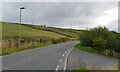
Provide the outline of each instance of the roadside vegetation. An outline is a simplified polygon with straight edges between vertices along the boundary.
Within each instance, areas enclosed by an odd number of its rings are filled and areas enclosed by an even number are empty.
[[[77,49],[88,52],[88,53],[92,53],[100,55],[109,57],[110,58],[116,59],[120,59],[120,58],[112,56],[109,56],[105,54],[98,52],[97,52],[91,47],[81,45],[81,43],[79,43],[74,46],[76,49]]]
[[[89,69],[85,68],[78,68],[80,69],[76,69],[71,72],[88,72]]]
[[[83,46],[82,47],[81,43],[79,43],[74,46],[74,47],[81,50],[85,51],[89,53],[95,53],[95,52],[91,47]]]
[[[97,28],[90,29],[90,30],[85,32],[81,35],[80,36],[79,40],[80,38],[80,43],[76,45],[75,46],[75,47],[80,49],[91,53],[95,53],[106,56],[114,58],[120,58],[120,46],[117,45],[120,45],[120,37],[119,39],[120,35],[120,34],[116,32],[112,31],[110,31],[105,27],[95,27]]]

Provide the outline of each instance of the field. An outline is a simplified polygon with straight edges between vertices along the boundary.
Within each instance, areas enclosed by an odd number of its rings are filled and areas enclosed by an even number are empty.
[[[48,31],[38,30],[32,28],[22,25],[21,28],[21,39],[33,39],[46,38],[55,38],[56,39],[64,37],[64,36],[51,32]],[[6,23],[2,23],[2,39],[4,40],[13,39],[17,39],[18,41],[19,35],[19,25],[18,24]]]

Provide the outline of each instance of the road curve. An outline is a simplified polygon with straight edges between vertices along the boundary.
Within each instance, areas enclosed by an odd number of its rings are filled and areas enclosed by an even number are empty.
[[[37,49],[32,49],[24,51],[17,53],[12,54],[7,56],[3,56],[2,59],[2,69],[5,70],[62,70],[64,65],[65,58],[67,53],[72,47],[75,44],[79,42],[77,41],[71,41],[69,42],[68,42],[57,44],[44,47],[36,48]]]

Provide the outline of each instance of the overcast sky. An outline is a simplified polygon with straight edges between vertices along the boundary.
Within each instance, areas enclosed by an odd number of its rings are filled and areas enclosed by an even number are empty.
[[[67,28],[80,29],[91,28],[97,26],[105,26],[109,28],[110,30],[114,30],[117,31],[118,29],[118,3],[116,2],[6,2],[2,4],[2,19],[0,19],[0,20],[10,22],[19,22],[19,8],[23,6],[27,9],[23,10],[22,11],[22,23],[36,24],[41,25],[45,25],[54,27]]]

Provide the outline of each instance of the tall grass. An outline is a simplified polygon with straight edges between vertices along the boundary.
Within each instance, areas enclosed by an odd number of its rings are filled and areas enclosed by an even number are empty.
[[[2,44],[2,55],[7,55],[17,52],[29,49],[40,47],[46,46],[52,44],[50,42],[46,43],[42,43],[32,42],[26,42],[22,43],[19,47],[19,43],[14,41],[8,42],[3,41]]]
[[[55,44],[63,42],[69,41],[72,39],[66,38],[62,38],[53,40],[52,39],[50,40],[45,40],[41,42],[40,41],[36,42],[38,41],[23,41],[19,47],[19,42],[15,40],[7,41],[2,41],[2,54],[0,54],[1,55],[7,55],[17,52],[25,50],[30,49],[41,47],[47,46],[53,44]]]

